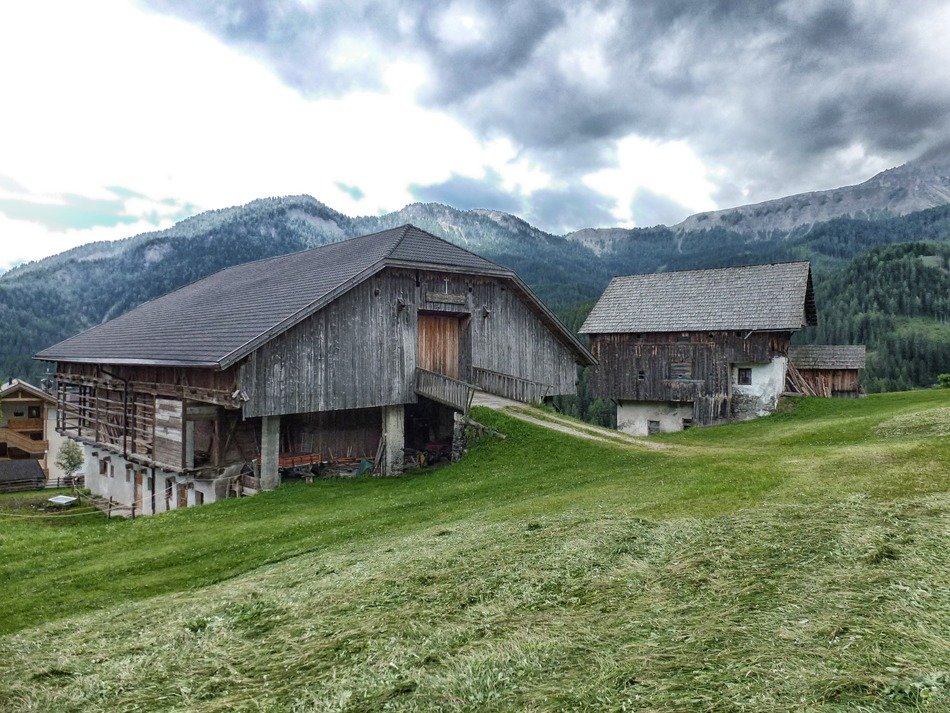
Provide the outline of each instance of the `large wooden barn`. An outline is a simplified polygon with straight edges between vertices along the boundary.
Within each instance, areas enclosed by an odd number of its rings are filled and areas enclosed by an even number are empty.
[[[56,362],[60,431],[84,444],[87,459],[86,484],[95,492],[147,514],[215,500],[236,492],[276,487],[282,468],[314,463],[354,463],[363,459],[385,474],[401,471],[405,448],[447,447],[456,432],[457,415],[467,412],[475,388],[527,401],[576,392],[577,365],[593,364],[593,357],[512,271],[410,225],[306,251],[228,268],[148,303],[42,351],[36,358]]]
[[[590,336],[592,352],[598,361],[591,378],[591,395],[616,401],[618,429],[637,435],[679,430],[692,424],[707,424],[771,413],[785,388],[789,344],[792,333],[817,321],[809,262],[795,262],[713,269],[681,271],[619,277],[613,279],[580,330]]]

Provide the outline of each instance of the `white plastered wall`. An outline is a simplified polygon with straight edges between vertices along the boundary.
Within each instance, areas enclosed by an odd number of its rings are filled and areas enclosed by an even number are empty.
[[[617,429],[631,435],[644,436],[649,435],[649,421],[658,421],[660,432],[671,432],[683,430],[683,421],[692,419],[693,413],[692,403],[679,403],[643,401],[619,401],[617,407]]]
[[[142,470],[142,509],[135,515],[150,515],[177,508],[177,485],[183,484],[187,485],[187,506],[196,505],[196,492],[203,494],[203,504],[209,504],[227,496],[224,481],[196,480],[189,476],[154,470],[154,499],[152,488],[152,469],[127,461],[122,456],[84,444],[83,449],[85,461],[83,469],[86,487],[96,496],[108,498],[125,507],[131,507],[135,498],[135,473]],[[100,475],[100,464],[103,459],[107,459],[106,475]],[[170,498],[166,498],[166,489],[171,486]]]
[[[733,411],[736,416],[749,418],[767,415],[774,412],[779,398],[784,391],[787,367],[787,357],[776,357],[767,363],[749,364],[733,364],[731,370],[731,378],[733,397]],[[751,369],[751,384],[741,386],[738,382],[738,371],[741,367]]]

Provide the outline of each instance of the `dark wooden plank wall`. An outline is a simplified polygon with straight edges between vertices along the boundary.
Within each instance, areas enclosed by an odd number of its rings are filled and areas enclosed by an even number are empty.
[[[225,370],[219,370],[207,368],[130,365],[92,364],[61,362],[57,366],[57,372],[64,377],[77,376],[92,378],[106,376],[102,373],[103,369],[119,378],[135,382],[175,387],[168,392],[173,394],[178,387],[193,387],[231,392],[237,388],[238,371],[236,367]]]
[[[470,380],[470,366],[477,366],[553,385],[551,395],[575,393],[576,369],[573,352],[557,338],[526,303],[500,280],[488,277],[390,268],[361,284],[313,316],[256,350],[241,364],[240,385],[250,398],[244,405],[245,417],[362,408],[414,402],[417,320],[419,313],[449,313],[461,316],[459,379]]]
[[[303,414],[296,414],[281,419],[281,455],[306,455],[319,454],[324,461],[336,458],[359,457],[374,458],[382,435],[381,413],[378,408]]]
[[[731,389],[731,364],[766,363],[776,356],[787,355],[790,334],[773,332],[689,332],[685,336],[681,333],[605,334],[591,336],[591,350],[600,363],[592,369],[591,394],[596,398],[625,400],[694,402],[694,422],[707,423],[729,416]]]

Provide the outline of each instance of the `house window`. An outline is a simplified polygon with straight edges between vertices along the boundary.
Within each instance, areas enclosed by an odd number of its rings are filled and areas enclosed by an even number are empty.
[[[108,461],[104,460],[99,460],[99,476],[106,476],[108,473]]]
[[[737,382],[740,385],[752,385],[752,369],[748,367],[738,367]]]
[[[28,406],[28,418],[32,419],[36,419],[41,418],[41,406]]]
[[[648,435],[654,435],[660,432],[660,422],[656,420],[648,420]]]
[[[643,370],[639,370],[638,373],[637,377],[638,381],[642,381],[645,380],[645,371]]]

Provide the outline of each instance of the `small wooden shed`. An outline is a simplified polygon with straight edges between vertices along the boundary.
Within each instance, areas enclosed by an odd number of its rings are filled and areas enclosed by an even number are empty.
[[[859,397],[864,395],[860,380],[860,372],[866,365],[866,345],[801,345],[789,347],[789,367],[787,388],[790,392],[825,397]]]

